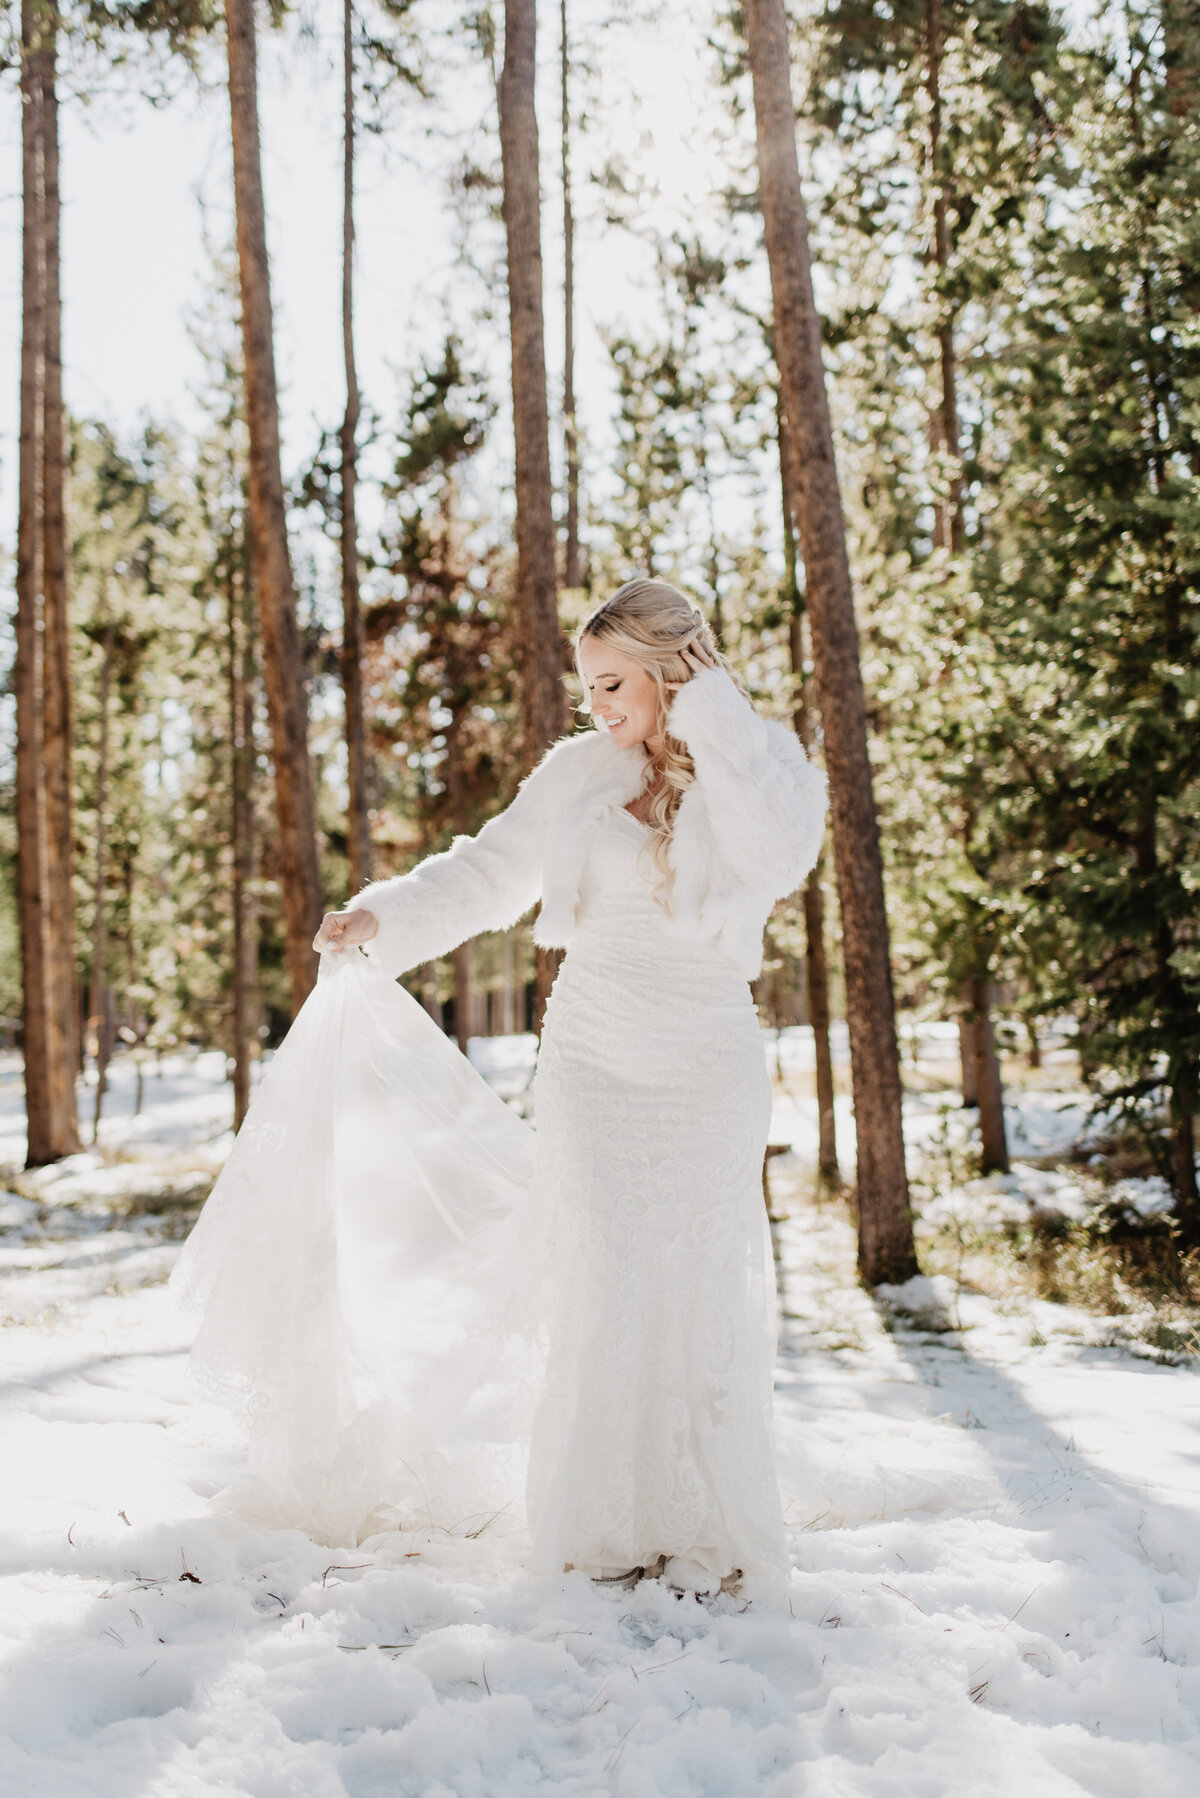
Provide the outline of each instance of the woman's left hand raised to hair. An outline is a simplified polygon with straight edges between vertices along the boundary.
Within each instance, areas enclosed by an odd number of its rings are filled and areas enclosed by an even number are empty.
[[[698,638],[687,645],[682,654],[684,661],[689,664],[690,670],[689,679],[706,668],[716,668],[719,664]],[[679,690],[686,682],[664,682],[665,687],[669,690]]]

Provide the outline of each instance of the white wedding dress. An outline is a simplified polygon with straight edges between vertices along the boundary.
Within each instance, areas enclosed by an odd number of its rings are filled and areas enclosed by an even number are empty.
[[[746,980],[715,947],[671,934],[653,894],[656,876],[648,828],[617,806],[594,829],[583,876],[578,925],[548,1006],[537,1076],[537,1193],[552,1245],[552,1303],[546,1383],[534,1422],[528,1504],[539,1563],[619,1568],[652,1563],[662,1553],[694,1560],[713,1573],[777,1571],[784,1557],[772,1438],[773,1285],[761,1173],[772,1103],[757,1017]]]
[[[543,1570],[645,1566],[661,1555],[687,1557],[714,1573],[777,1574],[786,1563],[772,1439],[773,1285],[761,1176],[771,1097],[748,978],[719,945],[678,934],[657,902],[649,831],[618,803],[590,827],[574,933],[549,1003],[536,1080],[534,1133],[488,1089],[406,992],[357,952],[323,959],[321,979],[267,1073],[228,1164],[184,1251],[175,1285],[204,1315],[192,1362],[199,1377],[243,1416],[254,1481],[239,1504],[340,1542],[395,1522],[465,1530],[473,1519],[515,1514],[526,1478],[532,1564]]]

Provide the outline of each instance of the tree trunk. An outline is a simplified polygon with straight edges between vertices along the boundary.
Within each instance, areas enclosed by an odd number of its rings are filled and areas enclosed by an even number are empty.
[[[509,294],[515,457],[518,618],[517,642],[522,681],[524,760],[530,768],[566,728],[566,706],[562,678],[566,653],[557,617],[555,528],[552,503],[544,339],[538,136],[535,103],[536,0],[505,0],[505,53],[499,85],[499,102]],[[536,1021],[538,1030],[561,957],[538,948]]]
[[[369,816],[369,783],[365,736],[363,681],[364,632],[360,600],[356,500],[357,470],[357,433],[360,409],[353,326],[354,187],[355,123],[354,97],[353,0],[343,0],[344,107],[342,330],[347,400],[341,432],[341,570],[343,617],[342,672],[347,750],[349,799],[347,827],[351,890],[356,892],[372,878],[372,861]]]
[[[23,988],[23,1040],[28,1141],[27,1162],[32,1167],[55,1159],[48,1059],[48,928],[46,914],[46,827],[42,741],[42,445],[45,299],[40,59],[34,44],[34,10],[30,0],[22,0],[21,109],[23,209],[22,228],[22,331],[19,415],[19,486],[17,543],[14,687],[16,722],[16,808],[18,856],[18,892]]]
[[[233,932],[233,977],[231,1001],[231,1030],[233,1053],[234,1131],[239,1130],[249,1108],[252,1079],[257,946],[252,897],[254,850],[253,812],[254,728],[254,661],[250,605],[244,576],[231,567],[227,591],[228,682],[230,738],[230,831],[232,858],[231,905]]]
[[[1042,1063],[1042,1057],[1040,1040],[1036,1018],[1029,1017],[1025,1020],[1028,1049],[1028,1065],[1031,1070],[1040,1070]]]
[[[949,224],[943,162],[940,78],[942,48],[941,0],[925,0],[926,84],[929,101],[929,164],[933,198],[933,231],[932,254],[935,270],[935,299],[938,310],[940,400],[931,419],[930,442],[934,452],[949,458],[949,477],[945,496],[934,500],[934,542],[957,557],[964,548],[963,493],[953,320],[942,288],[950,260]],[[964,1109],[980,1105],[978,1034],[973,1015],[959,1017],[960,1053]],[[973,1005],[969,986],[964,996],[969,1011]]]
[[[561,174],[563,205],[564,276],[564,369],[563,414],[566,500],[565,525],[564,587],[576,590],[584,584],[579,539],[579,464],[574,377],[574,223],[570,163],[569,46],[567,12],[567,0],[560,0],[561,32]]]
[[[972,977],[970,988],[978,1095],[981,1142],[981,1171],[1008,1173],[1010,1166],[1005,1124],[1002,1080],[991,1008],[993,986],[985,971]]]
[[[472,943],[468,941],[458,946],[451,954],[454,980],[454,1020],[456,1041],[460,1051],[466,1055],[470,1036],[474,1034],[473,1025],[474,993]]]
[[[115,636],[114,626],[109,619],[105,624],[99,692],[99,734],[95,802],[96,829],[94,869],[94,900],[88,1009],[90,1031],[94,1033],[96,1081],[92,1126],[92,1142],[97,1143],[106,1087],[106,1070],[111,1049],[107,967],[107,880],[111,686]],[[106,590],[101,603],[107,611]]]
[[[501,952],[501,975],[502,1009],[499,1024],[499,1033],[505,1035],[516,1034],[523,1028],[523,1020],[519,1019],[516,979],[514,933],[506,930],[502,939]]]
[[[565,729],[564,646],[557,615],[555,530],[552,500],[543,323],[543,292],[537,121],[535,109],[536,0],[505,0],[505,52],[499,87],[499,103],[510,314],[516,501],[518,640],[522,685],[525,764],[530,768]]]
[[[1175,1208],[1189,1245],[1200,1243],[1200,1189],[1197,1184],[1195,1128],[1197,1085],[1197,1070],[1194,1063],[1180,1070],[1172,1085],[1170,1103],[1170,1140],[1171,1180],[1175,1201]]]
[[[17,542],[14,689],[16,720],[16,808],[18,847],[18,894],[23,990],[23,1042],[29,1166],[45,1165],[69,1150],[59,1137],[51,1065],[53,1036],[43,702],[44,671],[43,538],[45,323],[45,246],[42,96],[45,58],[41,50],[38,15],[31,0],[22,5],[21,108],[23,208],[22,225],[22,334],[20,387],[18,537]]]
[[[942,36],[940,0],[925,0],[927,87],[929,99],[930,166],[934,197],[933,254],[937,277],[938,337],[941,390],[941,402],[933,418],[932,447],[947,454],[949,465],[946,501],[935,503],[935,541],[958,556],[964,548],[963,481],[960,453],[960,424],[957,400],[954,322],[948,299],[942,289],[950,259],[949,218],[943,167],[944,153],[941,137],[940,73]]]
[[[827,964],[825,955],[824,898],[821,880],[824,858],[822,854],[809,877],[804,890],[804,909],[806,932],[806,969],[809,1012],[814,1039],[819,1130],[818,1171],[823,1182],[835,1186],[840,1180],[836,1141],[834,1080],[831,1054]]]
[[[440,1029],[443,1025],[443,1010],[438,994],[436,962],[430,961],[423,964],[421,972],[421,985],[422,1005]]]
[[[534,1031],[540,1039],[544,1022],[546,1007],[563,960],[564,952],[560,949],[549,949],[535,945],[535,974]]]
[[[805,564],[807,597],[832,799],[835,855],[842,915],[845,974],[857,1137],[860,1274],[868,1284],[907,1280],[917,1269],[905,1169],[900,1078],[879,836],[868,747],[856,624],[809,260],[806,214],[798,170],[786,15],[783,0],[746,0],[744,12],[756,117],[761,202],[772,283],[775,341],[789,441],[789,483]]]
[[[960,1015],[958,1022],[963,1100],[963,1108],[976,1108],[979,1103],[979,1087],[977,1067],[977,1050],[974,1026],[969,1016],[965,1013]],[[965,994],[968,1005],[970,1005],[969,988]]]
[[[43,181],[44,281],[43,396],[43,750],[45,765],[49,1054],[55,1137],[67,1153],[80,1148],[76,1095],[81,1038],[74,937],[73,708],[65,510],[65,440],[61,352],[60,217],[58,115],[56,84],[57,13],[44,14],[45,40],[41,97]]]
[[[841,1179],[837,1154],[825,932],[823,879],[824,857],[823,848],[807,879],[804,892],[806,947],[806,974],[809,1020],[813,1032],[819,1131],[818,1170],[822,1182],[835,1184]],[[778,419],[785,565],[790,602],[789,643],[794,688],[793,725],[808,755],[814,748],[814,734],[805,669],[803,621],[804,600],[798,574],[798,561],[788,477],[788,446],[781,408]]]
[[[1186,120],[1195,108],[1200,86],[1200,7],[1195,0],[1162,0],[1163,56],[1167,110],[1176,120]]]
[[[249,498],[255,585],[260,609],[264,669],[273,746],[276,805],[292,1009],[295,1013],[315,982],[317,964],[310,945],[323,909],[316,841],[312,777],[308,753],[306,675],[288,547],[280,455],[279,424],[257,106],[256,47],[253,0],[225,0],[247,426],[249,439]]]

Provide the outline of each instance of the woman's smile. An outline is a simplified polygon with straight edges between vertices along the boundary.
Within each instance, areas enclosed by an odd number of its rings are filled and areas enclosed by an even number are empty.
[[[621,735],[621,747],[631,747],[656,739],[659,727],[660,690],[650,673],[632,658],[609,646],[585,637],[579,647],[579,670],[586,689],[586,703],[597,726],[612,735]]]

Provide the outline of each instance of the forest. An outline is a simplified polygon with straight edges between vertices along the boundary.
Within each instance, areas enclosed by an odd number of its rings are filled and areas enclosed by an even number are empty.
[[[1046,1030],[1069,1030],[1090,1098],[1169,1187],[1179,1241],[1200,1244],[1195,1124],[1200,1090],[1200,11],[1194,0],[1057,5],[988,0],[758,0],[677,14],[701,56],[720,180],[688,229],[655,230],[650,184],[595,73],[607,45],[671,0],[614,0],[611,5],[354,0],[314,9],[225,0],[25,0],[6,14],[9,107],[21,118],[19,502],[11,533],[11,669],[4,725],[1,1011],[24,1056],[29,1166],[53,1164],[92,1137],[113,1060],[197,1045],[226,1053],[235,1121],[244,1117],[257,1061],[279,1041],[316,976],[310,941],[323,909],[481,825],[576,714],[569,634],[588,608],[636,571],[665,576],[696,597],[762,711],[790,721],[831,777],[831,834],[807,887],[775,910],[756,994],[764,1024],[812,1028],[825,1177],[856,1157],[835,1135],[830,1021],[846,1020],[856,1118],[860,1268],[871,1282],[913,1272],[897,1042],[923,1020],[958,1026],[964,1103],[979,1108],[978,1168],[1007,1170],[1004,1062],[1037,1063]],[[150,416],[138,431],[66,401],[59,113],[112,81],[137,105],[169,107],[195,83],[227,86],[233,233],[207,238],[208,277],[188,324],[204,368],[199,429]],[[283,456],[257,82],[263,45],[319,32],[340,88],[341,134],[324,151],[340,173],[342,411],[313,425],[302,457]],[[364,391],[357,368],[356,177],[364,151],[425,107],[466,306],[429,294],[425,341],[399,350],[402,394]],[[405,979],[458,1041],[535,1029],[554,969],[524,929],[474,942]],[[581,368],[577,238],[597,256],[633,237],[650,272],[637,314],[604,313]],[[438,109],[467,67],[487,107],[455,134]]]

